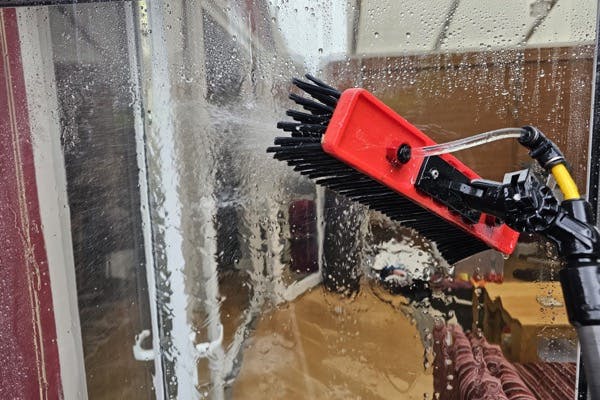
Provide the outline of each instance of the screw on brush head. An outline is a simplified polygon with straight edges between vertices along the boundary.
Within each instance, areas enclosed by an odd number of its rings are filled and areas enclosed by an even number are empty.
[[[410,145],[406,144],[401,144],[397,149],[389,147],[386,152],[386,157],[389,162],[395,167],[399,167],[403,164],[405,164],[410,160],[411,156],[411,149]]]
[[[396,154],[397,159],[400,163],[405,164],[410,160],[412,151],[410,145],[406,144],[402,144],[398,149],[397,152],[397,156]]]

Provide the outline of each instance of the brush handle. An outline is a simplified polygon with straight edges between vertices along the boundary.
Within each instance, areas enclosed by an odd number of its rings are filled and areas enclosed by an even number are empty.
[[[588,389],[592,399],[600,399],[600,379],[598,379],[598,371],[600,371],[600,326],[597,325],[593,326],[583,326],[576,329],[578,335],[583,361],[583,366],[586,378],[588,376]]]

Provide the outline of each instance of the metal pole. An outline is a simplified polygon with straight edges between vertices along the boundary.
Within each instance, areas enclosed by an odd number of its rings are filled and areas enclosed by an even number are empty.
[[[593,86],[590,123],[590,136],[588,151],[588,166],[587,199],[592,208],[592,215],[597,224],[599,208],[598,206],[599,198],[600,168],[598,164],[600,158],[600,80],[598,75],[600,71],[599,64],[600,24],[600,0],[597,6],[596,34],[595,49],[593,64]],[[594,366],[587,367],[588,363],[595,363],[596,369],[598,366],[598,360],[600,344],[597,339],[600,335],[597,327],[582,327],[577,330],[580,338],[580,350],[577,368],[576,399],[587,399],[589,394],[588,391],[588,381],[597,380],[594,376],[596,374],[586,374],[585,371],[594,371]],[[595,384],[596,388],[600,382],[596,382]]]

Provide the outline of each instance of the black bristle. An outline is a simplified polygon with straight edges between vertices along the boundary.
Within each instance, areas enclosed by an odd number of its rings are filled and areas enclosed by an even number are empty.
[[[274,141],[274,145],[286,146],[302,144],[307,143],[319,143],[321,139],[317,138],[303,138],[283,137],[276,137]]]
[[[325,89],[319,87],[296,79],[293,83],[299,88],[304,91],[308,94],[315,100],[327,106],[332,107],[332,109],[335,109],[338,99],[331,96],[323,92]]]
[[[341,95],[339,91],[330,89],[320,86],[316,85],[294,78],[293,81],[294,85],[303,90],[316,99],[329,106],[334,107],[337,105],[337,101]]]
[[[277,148],[277,153],[285,154],[304,155],[312,157],[312,156],[316,156],[321,155],[318,153],[314,154],[322,149],[320,143],[305,143],[301,144],[292,146],[281,146]],[[268,149],[272,149],[275,147],[271,147]]]
[[[296,86],[310,95],[314,100],[291,93],[288,97],[309,113],[289,109],[286,114],[297,122],[280,122],[276,127],[290,133],[290,137],[276,137],[273,146],[267,148],[267,152],[274,153],[274,158],[285,162],[303,175],[315,180],[317,183],[383,214],[407,227],[414,229],[421,234],[436,243],[437,249],[450,264],[489,248],[486,244],[443,219],[368,176],[361,173],[326,153],[321,146],[321,138],[325,134],[341,92],[307,73],[308,82],[297,79],[293,81]]]
[[[381,185],[379,187],[371,188],[367,190],[362,189],[358,188],[358,189],[353,188],[341,190],[336,191],[338,192],[347,196],[347,197],[351,197],[363,195],[370,195],[379,193],[380,194],[385,193],[387,188]]]
[[[329,176],[332,174],[329,167],[327,170],[323,170],[322,168],[317,170],[316,170],[313,172],[309,173],[305,173],[305,175],[306,175],[312,179]]]
[[[371,179],[361,174],[361,175],[358,179],[354,177],[338,177],[324,178],[316,181],[316,183],[328,187],[332,187],[332,185],[343,184],[351,185],[356,182],[368,181],[372,181]]]
[[[311,160],[300,159],[288,160],[288,165],[292,166],[296,166],[300,168],[309,168],[317,166],[323,168],[335,167],[337,164],[331,161],[324,158],[325,159],[315,161]]]
[[[326,126],[315,124],[307,124],[288,122],[280,122],[277,124],[277,128],[281,129],[288,132],[295,132],[310,133],[323,134],[326,130]]]
[[[338,98],[341,96],[341,92],[335,88],[327,84],[321,80],[309,74],[305,74],[306,78],[319,86],[320,86],[324,88],[330,89],[337,92],[338,94]]]
[[[321,103],[316,102],[312,100],[304,98],[293,93],[289,94],[289,98],[298,104],[302,106],[305,110],[309,111],[314,114],[319,115],[332,115],[334,108]]]
[[[286,115],[290,116],[296,121],[303,123],[318,124],[324,124],[324,125],[328,123],[330,119],[330,115],[316,115],[302,112],[293,110],[287,110]]]
[[[294,163],[294,170],[297,171],[302,171],[308,174],[309,173],[313,172],[320,171],[324,168],[328,169],[336,166],[325,162],[321,162],[317,164],[315,163],[308,163],[304,162],[302,163]]]

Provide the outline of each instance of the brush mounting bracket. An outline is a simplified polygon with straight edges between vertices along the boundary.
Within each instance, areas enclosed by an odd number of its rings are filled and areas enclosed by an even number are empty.
[[[600,231],[593,225],[589,203],[582,199],[564,201],[560,204],[550,188],[541,181],[528,169],[506,174],[502,183],[480,179],[465,182],[461,179],[444,183],[445,190],[444,195],[454,199],[460,196],[464,207],[491,215],[503,221],[512,228],[520,232],[539,233],[547,237],[556,244],[559,255],[570,263],[579,264],[585,261],[597,262],[600,254]],[[431,174],[431,166],[427,173]]]
[[[430,196],[435,200],[447,206],[451,211],[460,215],[466,223],[473,224],[478,222],[482,213],[476,210],[465,201],[460,194],[456,192],[456,187],[470,184],[470,179],[463,174],[440,157],[436,156],[432,156],[424,158],[415,186],[416,188]]]
[[[503,183],[475,179],[468,184],[450,184],[449,188],[462,198],[469,206],[501,219],[509,226],[517,231],[531,233],[536,232],[548,238],[557,246],[558,253],[565,261],[567,267],[560,270],[560,278],[569,319],[576,327],[593,325],[600,326],[600,232],[593,222],[590,204],[582,199],[566,200],[559,204],[552,191],[527,170],[507,174]]]
[[[540,232],[546,230],[551,224],[558,213],[558,202],[550,188],[543,184],[529,169],[518,171],[506,174],[502,183],[485,180],[474,180],[470,182],[471,191],[461,191],[462,198],[476,209],[481,210],[503,220],[512,228],[521,232]]]

